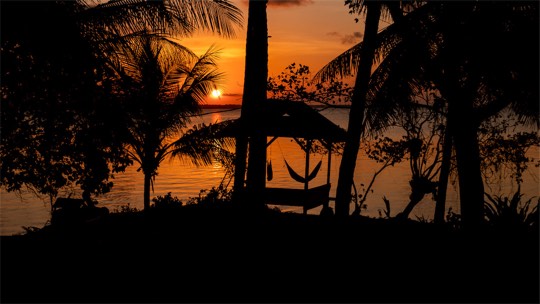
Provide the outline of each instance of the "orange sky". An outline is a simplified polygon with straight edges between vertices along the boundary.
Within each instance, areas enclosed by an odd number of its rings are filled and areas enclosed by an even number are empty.
[[[348,9],[342,0],[270,0],[267,11],[268,19],[269,43],[269,76],[277,76],[283,71],[285,67],[294,62],[309,66],[313,74],[332,59],[362,39],[363,27],[363,18],[356,24],[354,20],[355,16],[348,14]],[[219,98],[208,97],[208,104],[225,103],[223,104],[240,103],[243,89],[245,58],[245,46],[246,28],[245,24],[235,39],[225,39],[212,35],[200,33],[192,38],[182,39],[182,43],[198,54],[204,53],[208,47],[214,44],[222,50],[219,66],[220,70],[225,73],[225,78],[220,87],[224,95]],[[244,24],[248,20],[247,10],[247,0],[232,0],[244,13]]]

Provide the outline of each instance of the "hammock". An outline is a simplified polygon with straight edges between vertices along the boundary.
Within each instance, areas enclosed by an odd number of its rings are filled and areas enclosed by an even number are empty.
[[[301,176],[293,170],[286,160],[285,161],[287,168],[290,176],[295,180],[301,183],[305,183],[310,181],[314,179],[317,175],[320,168],[322,164],[322,160],[318,162],[318,163],[313,170],[308,176],[307,179]]]

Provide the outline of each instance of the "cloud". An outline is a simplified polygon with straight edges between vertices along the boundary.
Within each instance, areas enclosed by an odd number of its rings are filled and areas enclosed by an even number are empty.
[[[309,5],[314,3],[313,0],[269,0],[268,3],[268,7],[283,7],[300,6]]]
[[[326,35],[333,37],[336,37],[341,39],[342,44],[353,44],[359,42],[360,38],[364,37],[363,36],[362,33],[358,32],[354,32],[351,34],[343,35],[337,32],[328,32]]]
[[[314,3],[314,0],[269,0],[267,6],[270,8],[293,7],[296,6],[301,6],[310,5]],[[247,8],[248,6],[249,8],[249,0],[242,0],[240,3]]]
[[[352,34],[348,34],[342,37],[341,40],[342,44],[353,44],[359,42],[359,39],[362,38],[363,35],[359,32],[355,32]]]
[[[243,95],[239,93],[224,93],[223,96],[238,97]]]

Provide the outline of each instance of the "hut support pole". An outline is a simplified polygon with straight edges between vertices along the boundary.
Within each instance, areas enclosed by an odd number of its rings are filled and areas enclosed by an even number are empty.
[[[273,137],[267,144],[267,148],[268,147],[279,137],[277,136]]]
[[[307,195],[309,187],[309,183],[308,179],[309,173],[309,169],[310,153],[312,142],[311,140],[308,140],[306,146],[306,151],[305,149],[306,155],[305,174],[305,179],[304,188],[306,200],[304,203],[303,212],[305,214],[307,214]]]
[[[327,178],[327,184],[330,184],[331,170],[331,162],[332,148],[332,144],[330,143],[328,143],[328,161]]]

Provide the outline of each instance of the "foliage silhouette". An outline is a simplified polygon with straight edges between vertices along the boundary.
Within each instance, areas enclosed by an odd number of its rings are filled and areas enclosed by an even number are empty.
[[[185,160],[188,160],[196,166],[210,165],[215,162],[219,163],[225,172],[218,188],[227,189],[234,176],[235,162],[235,153],[231,152],[234,148],[235,142],[233,138],[221,136],[223,131],[232,121],[224,121],[219,123],[194,125],[192,128],[182,133],[179,139],[173,142],[173,146],[171,156]]]
[[[228,189],[222,186],[217,187],[212,187],[210,190],[206,189],[200,190],[199,196],[191,198],[188,200],[187,204],[192,205],[198,205],[204,207],[214,207],[221,204],[232,204],[232,189]]]
[[[362,210],[363,209],[367,208],[366,201],[370,193],[374,193],[372,188],[377,177],[387,168],[399,163],[404,159],[407,148],[406,142],[402,140],[400,141],[395,141],[388,137],[380,137],[382,138],[375,137],[373,141],[365,142],[364,148],[368,158],[382,165],[374,172],[374,173],[370,181],[367,185],[361,184],[362,190],[360,195],[355,194],[357,191],[354,185],[355,193],[352,197],[355,208],[352,213],[352,215],[360,215]],[[383,201],[387,204],[385,212],[387,218],[390,213],[389,201],[383,198]]]
[[[26,187],[35,193],[49,196],[51,206],[60,189],[80,185],[83,192],[95,194],[107,193],[113,185],[108,180],[114,173],[122,171],[130,163],[119,147],[119,140],[114,133],[105,131],[114,127],[116,110],[110,101],[111,92],[105,87],[98,85],[103,73],[89,43],[82,37],[78,26],[75,3],[35,2],[23,2],[7,1],[2,3],[2,104],[1,123],[2,133],[0,149],[1,184],[10,192]],[[51,37],[50,32],[58,33]]]
[[[63,1],[59,2],[43,1],[2,1],[2,141],[0,147],[2,184],[9,191],[19,190],[24,186],[38,194],[47,194],[50,198],[51,207],[59,189],[79,184],[85,194],[99,194],[108,192],[113,184],[107,181],[131,163],[122,149],[124,133],[116,118],[121,116],[121,110],[114,101],[109,76],[103,73],[103,60],[108,60],[105,47],[127,35],[138,35],[150,29],[151,33],[188,36],[201,29],[215,32],[226,37],[234,36],[235,26],[240,25],[242,16],[240,10],[228,1],[155,1],[138,0],[134,1],[110,1],[99,3],[88,1]]]
[[[364,32],[364,47],[361,51],[361,59],[356,70],[356,78],[351,103],[351,109],[349,115],[349,122],[347,130],[347,140],[344,149],[339,172],[338,186],[336,192],[336,215],[342,217],[349,215],[349,206],[351,199],[351,194],[350,190],[353,183],[353,177],[356,165],[357,154],[360,147],[360,139],[362,135],[365,114],[366,100],[372,64],[375,57],[375,52],[376,46],[375,41],[378,30],[378,26],[383,6],[387,8],[394,20],[400,20],[402,15],[400,3],[390,1],[388,2],[373,2],[352,0],[348,0],[344,2],[349,8],[351,14],[366,12],[366,20]]]
[[[439,193],[440,185],[435,179],[441,176],[440,172],[443,166],[444,152],[443,142],[445,139],[446,123],[446,110],[440,101],[440,97],[436,96],[433,92],[427,92],[417,97],[417,101],[418,105],[414,105],[409,109],[403,113],[401,117],[396,118],[396,124],[405,131],[406,134],[403,139],[407,147],[409,158],[409,165],[411,173],[411,179],[409,182],[411,189],[410,200],[405,209],[395,217],[407,218],[415,206],[423,199],[426,194],[432,194],[434,199],[437,200],[439,195],[445,195],[445,193]]]
[[[522,200],[523,196],[518,186],[518,189],[511,198],[504,196],[492,196],[486,193],[487,200],[484,203],[485,215],[488,225],[496,229],[509,230],[520,230],[524,231],[531,229],[537,232],[539,225],[539,209],[540,199],[536,198],[536,205],[534,205],[535,198],[533,197],[525,201]]]
[[[500,113],[483,122],[479,127],[478,134],[481,143],[480,148],[480,153],[482,160],[482,171],[486,184],[491,183],[501,183],[509,178],[515,185],[520,186],[523,181],[523,176],[531,164],[538,167],[540,163],[537,159],[534,164],[534,157],[529,156],[529,152],[532,147],[538,147],[540,144],[540,138],[537,132],[531,131],[525,131],[527,126],[520,122],[512,112],[504,111],[508,113]]]
[[[139,164],[144,176],[144,210],[150,208],[150,190],[161,162],[172,153],[174,144],[170,137],[186,126],[192,115],[199,112],[199,105],[216,86],[222,76],[217,70],[217,50],[210,48],[205,55],[198,57],[184,47],[172,41],[149,35],[143,35],[128,38],[112,46],[114,53],[109,54],[109,67],[116,79],[113,83],[116,92],[123,105],[124,113],[123,119],[128,131],[126,143],[129,147],[127,151],[131,159]],[[184,155],[205,160],[201,153],[187,153]]]
[[[180,138],[173,142],[173,147],[172,156],[177,157],[192,156],[187,159],[197,166],[209,165],[214,161],[218,161],[225,169],[228,175],[234,169],[232,165],[234,157],[234,153],[230,152],[234,146],[234,138],[220,136],[224,129],[232,122],[230,121],[225,121],[217,123],[195,125],[185,131],[182,131]]]
[[[228,0],[219,1],[207,0],[192,1],[186,0],[159,1],[139,0],[127,1],[123,0],[117,1],[111,0],[96,4],[91,1],[77,1],[82,7],[79,14],[80,21],[85,24],[88,34],[97,35],[104,37],[122,37],[147,32],[148,28],[153,33],[167,36],[178,35],[182,37],[192,36],[198,31],[208,31],[227,38],[236,37],[236,27],[242,24],[242,12]]]
[[[538,117],[537,90],[533,83],[538,83],[537,62],[538,45],[531,42],[529,29],[538,23],[538,3],[526,2],[489,3],[483,2],[454,3],[430,2],[405,16],[401,22],[397,22],[385,29],[378,37],[377,43],[381,61],[371,78],[370,94],[373,104],[382,109],[395,109],[380,112],[382,116],[371,116],[370,122],[387,121],[386,117],[399,114],[398,107],[390,107],[410,100],[419,89],[438,89],[449,105],[449,121],[455,120],[457,124],[450,124],[457,155],[460,180],[460,197],[465,223],[474,228],[482,223],[482,210],[481,206],[483,191],[476,133],[479,123],[508,106],[527,122],[535,121]],[[340,74],[347,74],[351,66],[344,63],[346,59],[356,63],[364,46],[359,46],[345,53],[321,72],[322,78]],[[497,65],[492,64],[496,61],[502,61]]]
[[[352,89],[347,83],[336,79],[330,79],[324,82],[313,82],[309,66],[301,64],[292,63],[282,72],[277,77],[269,77],[267,86],[267,91],[271,99],[289,100],[307,103],[319,103],[330,107],[350,102]]]
[[[176,197],[172,197],[171,192],[168,192],[166,195],[162,196],[158,196],[152,199],[153,204],[151,208],[162,210],[172,210],[177,209],[183,206],[183,202],[181,200]]]

